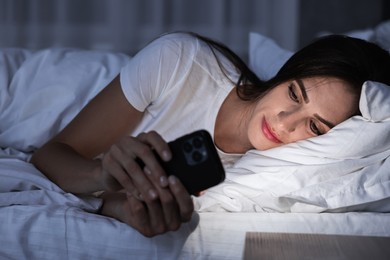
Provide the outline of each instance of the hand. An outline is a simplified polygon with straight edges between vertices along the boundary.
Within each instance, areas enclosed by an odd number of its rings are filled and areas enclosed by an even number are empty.
[[[170,176],[168,180],[169,185],[169,189],[159,189],[160,196],[160,200],[156,200],[148,202],[138,200],[132,194],[119,192],[113,193],[106,192],[102,197],[104,201],[102,213],[104,215],[113,217],[131,226],[147,237],[150,237],[170,231],[177,230],[183,222],[188,222],[191,218],[194,208],[190,195],[186,191],[184,187],[176,177]]]
[[[157,187],[164,188],[168,186],[167,178],[165,173],[155,156],[152,149],[156,151],[163,160],[167,161],[171,159],[171,153],[168,145],[157,132],[152,131],[148,133],[141,133],[137,138],[129,136],[123,137],[120,141],[113,145],[103,157],[102,162],[101,177],[103,186],[107,190],[117,190],[124,189],[129,193],[136,197],[144,199],[148,201],[155,200],[158,196]],[[142,170],[140,166],[136,161],[136,157],[144,162],[145,166]]]

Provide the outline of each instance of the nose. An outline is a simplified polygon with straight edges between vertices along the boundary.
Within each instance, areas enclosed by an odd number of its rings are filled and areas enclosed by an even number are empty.
[[[285,111],[282,111],[278,113],[278,123],[280,128],[284,131],[290,133],[294,132],[302,121],[302,116],[299,112],[299,110],[289,110]]]

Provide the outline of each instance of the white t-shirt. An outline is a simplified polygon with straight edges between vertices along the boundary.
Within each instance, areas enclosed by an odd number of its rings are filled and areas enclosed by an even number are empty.
[[[215,123],[218,112],[223,102],[235,84],[224,75],[213,53],[207,44],[191,35],[180,33],[175,33],[163,36],[152,42],[131,59],[129,63],[121,70],[120,77],[123,92],[128,100],[137,110],[145,112],[142,120],[138,127],[130,134],[135,135],[141,132],[156,131],[167,141],[173,140],[182,135],[201,129],[208,130],[213,137]],[[219,58],[220,62],[225,69],[230,79],[236,81],[239,75],[234,66],[221,54],[215,51]],[[220,153],[222,160],[230,165],[236,156]]]

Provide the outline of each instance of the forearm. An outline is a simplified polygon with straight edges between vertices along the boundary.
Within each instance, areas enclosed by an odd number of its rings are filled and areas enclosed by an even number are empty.
[[[78,193],[90,193],[104,189],[99,178],[101,165],[100,161],[82,157],[68,145],[53,142],[47,144],[38,150],[32,157],[31,162],[51,180],[67,192]]]

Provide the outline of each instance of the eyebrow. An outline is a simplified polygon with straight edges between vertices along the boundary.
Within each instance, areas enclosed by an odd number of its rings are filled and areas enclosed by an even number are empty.
[[[303,98],[305,103],[309,103],[310,100],[309,99],[307,94],[306,89],[301,79],[296,79],[298,85],[301,91],[302,95]],[[336,125],[323,118],[319,115],[316,113],[315,112],[314,117],[324,124],[330,128],[332,128]]]
[[[303,80],[297,79],[296,80],[298,85],[300,89],[305,103],[309,103],[309,99],[307,95],[306,89],[302,81]]]
[[[332,128],[336,125],[332,123],[323,118],[317,114],[314,114],[314,117],[330,128]]]

